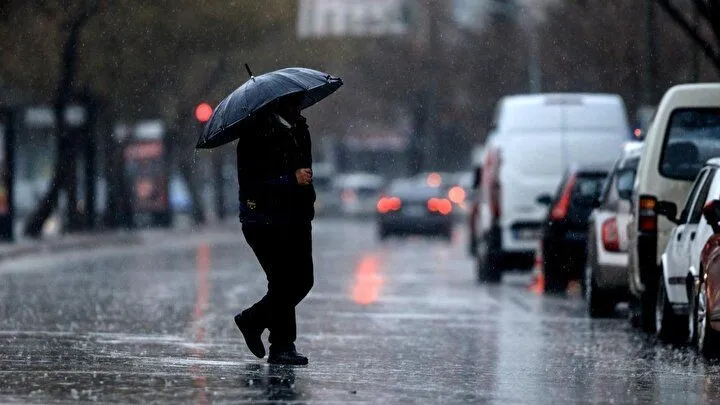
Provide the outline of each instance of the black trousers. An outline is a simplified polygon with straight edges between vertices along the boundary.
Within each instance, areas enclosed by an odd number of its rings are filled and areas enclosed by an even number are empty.
[[[313,285],[312,241],[310,223],[298,223],[296,224],[243,224],[242,230],[246,240],[254,252],[267,277],[268,289],[264,297],[244,312],[254,324],[269,329],[271,350],[281,350],[293,348],[296,337],[296,324],[295,307],[309,292]]]

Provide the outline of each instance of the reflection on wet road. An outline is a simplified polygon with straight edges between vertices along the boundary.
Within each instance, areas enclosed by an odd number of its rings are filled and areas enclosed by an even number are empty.
[[[232,320],[234,314],[263,295],[264,277],[238,231],[221,230],[156,242],[150,247],[100,249],[90,253],[58,255],[0,264],[0,402],[48,403],[68,401],[190,403],[487,403],[506,404],[547,403],[712,403],[720,400],[720,365],[702,360],[690,348],[659,345],[629,328],[625,319],[589,320],[579,299],[541,297],[527,291],[528,275],[512,275],[500,286],[475,285],[472,263],[466,255],[461,234],[450,244],[438,239],[415,238],[377,242],[373,225],[359,222],[318,221],[315,226],[316,285],[300,307],[298,348],[310,357],[309,367],[271,367],[249,354]]]

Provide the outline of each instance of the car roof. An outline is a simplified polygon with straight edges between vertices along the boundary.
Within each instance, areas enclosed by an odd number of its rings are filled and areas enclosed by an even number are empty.
[[[368,173],[356,172],[354,173],[344,174],[336,176],[333,180],[334,185],[342,187],[366,187],[366,186],[379,188],[384,184],[384,180],[382,176]]]
[[[641,154],[644,149],[644,142],[638,141],[633,141],[623,144],[622,158],[630,158],[642,155]]]
[[[716,107],[720,92],[720,83],[695,83],[691,84],[684,84],[673,86],[667,91],[663,97],[663,101],[661,101],[661,105],[670,102],[673,109],[686,107],[690,108],[695,107]]]
[[[611,166],[606,164],[577,164],[570,167],[570,171],[575,174],[583,175],[584,174],[606,174],[610,172]]]
[[[710,158],[706,163],[706,166],[720,167],[720,157]]]
[[[607,93],[563,93],[522,94],[510,95],[503,98],[504,105],[540,105],[553,104],[553,102],[557,102],[561,104],[565,101],[572,101],[581,104],[615,104],[621,99],[619,95]]]

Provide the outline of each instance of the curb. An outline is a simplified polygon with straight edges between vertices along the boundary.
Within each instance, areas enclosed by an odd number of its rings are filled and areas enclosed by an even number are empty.
[[[24,241],[0,245],[0,261],[9,260],[39,254],[58,253],[81,249],[88,249],[113,245],[139,245],[143,243],[143,239],[141,234],[124,231],[122,232],[98,232],[83,234],[68,234],[53,238],[44,239],[35,241]]]

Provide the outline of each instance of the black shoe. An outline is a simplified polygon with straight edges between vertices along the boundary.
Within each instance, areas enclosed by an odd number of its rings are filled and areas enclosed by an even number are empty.
[[[235,316],[234,319],[237,326],[241,332],[250,351],[258,358],[263,358],[266,353],[264,345],[261,339],[261,336],[264,328],[254,326],[247,318],[243,312]]]
[[[293,348],[294,349],[284,350],[280,351],[271,349],[267,362],[270,364],[287,365],[308,365],[308,358],[297,351]]]

